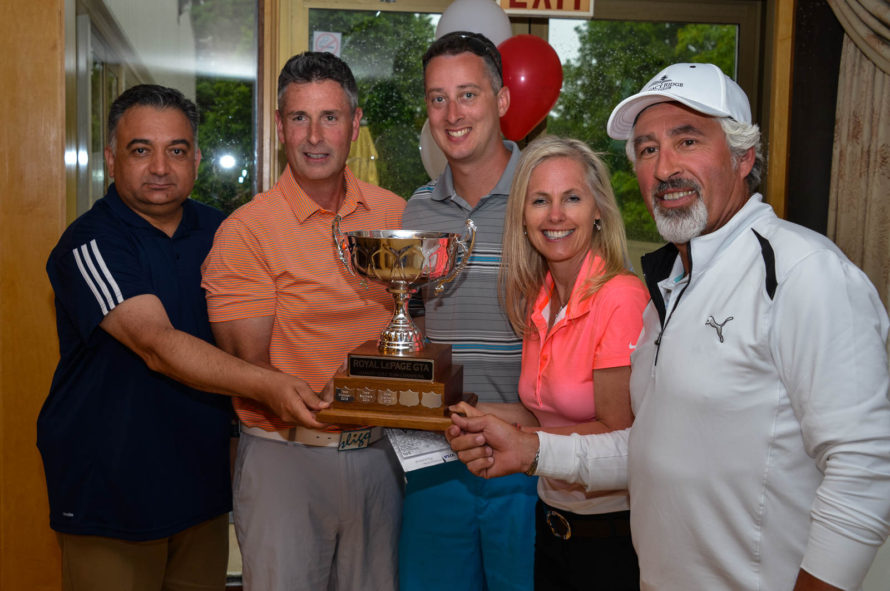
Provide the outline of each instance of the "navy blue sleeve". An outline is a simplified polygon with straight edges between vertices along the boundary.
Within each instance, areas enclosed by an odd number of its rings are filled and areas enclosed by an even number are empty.
[[[56,297],[57,314],[64,314],[84,342],[108,313],[129,297],[154,292],[139,243],[122,225],[109,220],[97,220],[95,216],[88,213],[77,220],[66,231],[51,255],[46,268]]]

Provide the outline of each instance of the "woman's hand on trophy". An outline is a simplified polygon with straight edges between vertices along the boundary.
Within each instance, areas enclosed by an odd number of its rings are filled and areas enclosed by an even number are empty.
[[[482,416],[486,413],[465,401],[449,406],[448,410],[452,414],[458,414],[467,417],[475,417]]]

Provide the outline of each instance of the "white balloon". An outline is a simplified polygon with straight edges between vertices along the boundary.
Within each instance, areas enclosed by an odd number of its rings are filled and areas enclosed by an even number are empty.
[[[429,175],[431,179],[435,179],[441,175],[445,168],[447,160],[443,152],[436,143],[433,138],[429,126],[428,118],[423,125],[420,136],[419,148],[422,162],[426,171]]]
[[[512,36],[509,18],[496,2],[492,0],[454,0],[444,12],[437,25],[435,37],[437,39],[448,33],[456,31],[465,31],[483,34],[496,46]]]

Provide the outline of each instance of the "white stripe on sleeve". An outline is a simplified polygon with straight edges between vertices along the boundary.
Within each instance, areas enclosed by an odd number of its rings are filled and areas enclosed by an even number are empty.
[[[101,254],[95,239],[90,241],[90,246],[97,263],[99,266],[109,285],[114,292],[117,305],[123,302],[123,297],[118,285],[114,279]]]
[[[108,311],[104,299],[96,287],[84,265],[77,247],[72,251],[78,268],[79,269],[84,280],[93,294],[101,308],[103,315],[107,315]]]
[[[96,268],[87,244],[83,244],[79,248],[86,266],[89,270],[91,276],[94,281],[103,294],[109,310],[113,309],[115,305],[108,287],[105,282],[103,277]]]

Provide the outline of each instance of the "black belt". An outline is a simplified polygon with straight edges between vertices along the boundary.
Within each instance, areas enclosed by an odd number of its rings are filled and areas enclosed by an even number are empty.
[[[616,512],[604,514],[582,515],[556,509],[541,502],[544,519],[553,535],[561,540],[567,540],[573,537],[578,538],[596,538],[629,537],[630,533],[629,511]]]

